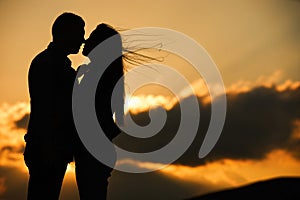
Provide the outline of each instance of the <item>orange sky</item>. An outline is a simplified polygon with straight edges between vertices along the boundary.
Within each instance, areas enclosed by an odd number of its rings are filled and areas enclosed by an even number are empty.
[[[82,16],[86,22],[86,38],[99,22],[106,22],[116,27],[125,28],[135,28],[151,26],[169,28],[186,34],[194,39],[208,51],[219,68],[226,86],[230,85],[238,81],[252,81],[262,75],[267,76],[278,70],[283,71],[283,79],[299,80],[299,34],[298,23],[300,15],[299,9],[299,2],[292,0],[259,0],[255,1],[249,0],[241,1],[237,0],[221,1],[202,1],[192,0],[188,2],[167,0],[162,2],[158,1],[145,2],[137,1],[101,1],[97,0],[83,1],[50,1],[42,2],[30,0],[26,1],[8,0],[2,0],[0,4],[1,17],[0,22],[1,27],[0,48],[2,65],[0,69],[1,91],[0,102],[7,102],[28,101],[27,80],[27,71],[32,58],[45,47],[51,41],[50,28],[56,16],[65,11],[72,11]],[[79,56],[72,56],[74,68],[79,65],[83,58]],[[186,67],[181,62],[177,66],[173,63],[175,68]],[[192,79],[193,73],[186,72]]]
[[[271,91],[272,85],[276,85],[276,93],[281,99],[283,103],[291,98],[291,106],[294,101],[293,96],[299,91],[300,71],[300,31],[299,27],[300,15],[300,2],[295,0],[237,0],[219,1],[215,0],[163,1],[155,0],[150,2],[138,1],[106,1],[92,0],[36,1],[0,0],[0,43],[1,61],[0,76],[0,195],[18,193],[24,197],[26,190],[27,170],[24,165],[22,156],[23,138],[26,128],[16,122],[24,117],[29,111],[29,98],[27,84],[27,72],[30,62],[37,53],[44,49],[51,40],[50,29],[55,17],[65,11],[72,11],[82,16],[86,22],[86,38],[99,22],[106,22],[116,27],[125,28],[135,28],[151,26],[169,28],[183,33],[193,38],[207,50],[219,68],[228,93],[233,94],[231,101],[235,103],[237,98],[253,94],[259,94],[254,88],[265,86]],[[279,176],[300,176],[300,158],[294,155],[295,150],[279,146],[276,142],[277,148],[273,148],[262,157],[255,158],[240,159],[227,156],[194,166],[189,164],[174,164],[158,172],[141,175],[133,175],[115,172],[111,180],[110,199],[117,199],[126,194],[126,198],[137,199],[149,197],[158,191],[158,195],[164,193],[164,198],[185,198],[224,188],[236,186],[263,179]],[[150,86],[138,91],[130,105],[134,113],[146,110],[153,105],[161,104],[169,109],[176,103],[165,89]],[[184,60],[174,56],[166,57],[164,63],[178,70],[189,79],[198,96],[202,97],[206,95],[205,85]],[[74,180],[74,166],[71,166],[64,184],[62,200],[78,198]],[[289,122],[293,128],[288,129],[291,142],[299,140],[299,116],[297,112]],[[278,103],[268,116],[272,117],[273,113],[288,113],[299,110],[297,101],[292,108],[283,107],[280,111]],[[140,163],[135,161],[128,163],[133,167],[150,168],[161,163]],[[280,122],[270,122],[266,119],[263,123],[272,141],[272,129],[269,124],[276,125]],[[75,68],[85,59],[80,55],[72,55],[73,67]],[[180,88],[179,96],[183,98],[190,96],[191,91],[185,88]],[[240,118],[247,120],[246,114],[241,110]],[[168,189],[160,192],[162,186],[158,183],[167,185]],[[137,184],[140,192],[131,192]],[[254,100],[248,106],[260,104]],[[254,119],[249,119],[248,123],[252,123]],[[243,102],[241,98],[237,103]],[[234,125],[234,121],[229,122]],[[115,192],[119,192],[119,197]]]

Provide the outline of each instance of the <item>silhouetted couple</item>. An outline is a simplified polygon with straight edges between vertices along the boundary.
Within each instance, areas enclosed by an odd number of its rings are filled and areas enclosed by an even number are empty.
[[[44,199],[55,200],[59,198],[61,188],[67,165],[75,159],[76,179],[80,197],[83,200],[98,199],[106,199],[108,180],[113,169],[103,164],[92,156],[87,150],[80,140],[74,124],[72,112],[72,92],[74,83],[76,84],[76,72],[71,66],[71,62],[67,56],[78,53],[81,46],[84,43],[83,55],[88,56],[91,51],[100,43],[106,39],[114,35],[120,36],[116,30],[105,24],[98,25],[87,40],[84,39],[85,29],[85,22],[81,17],[72,13],[62,13],[55,21],[52,27],[52,33],[53,39],[46,49],[35,57],[30,65],[28,77],[31,106],[30,120],[28,126],[28,130],[25,136],[26,145],[24,155],[24,159],[30,173],[27,200]],[[105,71],[98,84],[95,99],[95,105],[97,117],[100,124],[107,137],[111,140],[117,136],[120,132],[113,118],[113,114],[123,116],[123,107],[118,111],[112,111],[111,106],[111,98],[113,89],[118,81],[123,75],[123,65],[122,56],[114,61]],[[81,67],[87,69],[82,81],[87,77],[89,73],[93,73],[92,64],[97,56],[90,59],[91,63]],[[122,51],[122,44],[121,37],[119,37],[120,41],[119,46],[111,47],[116,49],[116,51]],[[119,93],[119,97],[124,103],[124,85]]]

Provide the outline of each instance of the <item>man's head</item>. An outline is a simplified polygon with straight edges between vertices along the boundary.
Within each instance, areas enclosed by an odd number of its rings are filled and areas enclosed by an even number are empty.
[[[85,24],[84,20],[79,16],[75,14],[66,12],[57,17],[53,24],[52,29],[53,42],[57,44],[68,54],[75,54],[79,52],[80,47],[84,41],[84,39],[85,29],[84,31]]]

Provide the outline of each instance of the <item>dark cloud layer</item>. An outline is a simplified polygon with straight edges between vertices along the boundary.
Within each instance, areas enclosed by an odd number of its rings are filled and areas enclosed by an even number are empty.
[[[252,159],[258,159],[262,158],[271,151],[277,149],[291,150],[295,147],[287,148],[288,143],[289,144],[292,137],[293,129],[293,123],[295,120],[300,118],[300,88],[293,90],[287,90],[279,92],[274,88],[268,88],[260,87],[248,92],[235,95],[228,95],[228,109],[225,126],[219,141],[214,149],[208,158],[214,159],[219,158]]]
[[[195,166],[203,163],[208,160],[210,161],[224,158],[243,159],[262,159],[265,155],[273,150],[280,149],[286,150],[297,156],[297,151],[300,147],[300,140],[292,139],[293,127],[293,122],[300,118],[300,86],[296,89],[287,89],[283,91],[279,91],[274,88],[258,87],[248,92],[236,94],[227,94],[227,111],[225,124],[220,138],[215,147],[205,159],[200,160],[197,156],[208,126],[210,117],[210,105],[201,103],[201,99],[199,99],[201,118],[197,135],[192,145],[177,162],[182,164]],[[173,109],[167,112],[168,118],[164,127],[158,134],[148,139],[144,139],[136,138],[123,134],[116,139],[116,143],[123,148],[131,151],[140,152],[149,152],[160,148],[170,142],[176,133],[180,122],[180,106],[176,105]],[[138,124],[145,125],[151,121],[147,113],[141,113],[132,117]]]
[[[4,145],[6,146],[2,146],[0,149],[0,155],[5,152],[14,153],[23,153],[24,151],[24,146],[22,145],[17,146],[11,145]]]

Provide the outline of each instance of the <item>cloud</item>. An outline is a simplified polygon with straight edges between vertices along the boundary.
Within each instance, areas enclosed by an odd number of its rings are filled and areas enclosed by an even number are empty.
[[[28,124],[29,120],[29,113],[26,113],[22,118],[16,121],[15,122],[16,127],[19,128],[27,129]]]
[[[147,111],[150,109],[153,109],[162,106],[168,110],[170,109],[178,102],[177,99],[166,96],[160,95],[155,95],[157,96],[151,95],[140,95],[136,96],[132,96],[126,97],[125,104],[125,110],[126,112],[130,111],[133,114],[135,114]]]
[[[0,199],[26,199],[27,187],[29,173],[23,159],[23,154],[25,143],[23,138],[26,131],[28,121],[29,117],[29,103],[21,102],[14,104],[4,104],[0,105]],[[79,199],[76,183],[74,179],[74,165],[69,165],[68,170],[65,177],[63,186],[61,194],[61,199],[68,200],[74,200]]]
[[[227,111],[225,124],[220,138],[215,147],[205,159],[200,160],[197,155],[208,127],[210,116],[210,104],[204,104],[201,97],[198,98],[200,107],[201,119],[199,123],[199,129],[196,137],[190,148],[175,162],[180,164],[194,166],[204,164],[205,162],[227,158],[234,159],[264,159],[266,155],[274,150],[281,149],[287,151],[296,156],[299,149],[299,138],[294,136],[296,135],[294,122],[300,119],[299,98],[300,100],[300,86],[296,83],[291,82],[284,87],[280,87],[275,85],[255,87],[248,91],[240,92],[236,93],[232,92],[227,94]],[[150,152],[161,148],[170,142],[176,134],[180,123],[180,105],[176,104],[173,108],[167,111],[167,120],[162,129],[153,137],[144,139],[132,137],[122,133],[115,141],[118,146],[127,150],[135,152]],[[132,116],[133,120],[138,124],[144,126],[152,122],[147,111]],[[186,101],[189,99],[185,99],[181,101]],[[216,103],[219,99],[215,99]]]
[[[268,76],[263,75],[259,76],[255,80],[249,81],[241,79],[225,88],[227,94],[236,94],[240,93],[249,92],[254,89],[260,87],[272,88],[273,86],[277,91],[281,91],[289,89],[293,90],[300,86],[300,81],[293,81],[289,79],[284,79],[284,72],[281,70],[276,70]],[[180,99],[187,98],[192,95],[196,95],[198,97],[202,98],[202,103],[210,103],[211,99],[206,83],[204,79],[200,78],[192,82],[190,86],[181,90],[179,94]],[[217,93],[216,97],[223,94],[223,90],[218,90],[218,86],[214,86]],[[161,105],[165,107],[163,101]]]
[[[300,158],[299,154],[300,142],[300,114],[299,107],[300,87],[297,82],[287,81],[282,84],[264,86],[252,86],[247,90],[227,92],[228,104],[225,126],[220,139],[211,153],[204,159],[200,160],[197,156],[209,123],[210,113],[210,102],[203,103],[203,96],[198,97],[201,115],[200,127],[197,136],[189,149],[174,163],[159,171],[143,174],[132,174],[114,171],[110,181],[109,195],[111,199],[129,198],[134,199],[150,199],[157,198],[172,199],[185,198],[206,193],[223,188],[234,187],[261,179],[284,175],[291,176],[299,175]],[[25,199],[28,177],[28,172],[23,160],[22,152],[24,147],[23,137],[26,130],[24,128],[29,111],[29,103],[22,103],[13,105],[3,104],[0,108],[0,193],[0,198],[13,199]],[[172,140],[180,123],[180,104],[176,104],[167,111],[167,120],[161,131],[150,139],[141,139],[122,134],[116,139],[116,143],[125,149],[136,152],[148,152],[162,147]],[[62,194],[62,199],[79,199],[74,178],[74,166],[71,166],[67,174],[64,184]],[[146,125],[151,122],[148,112],[131,113],[134,120],[141,125]],[[131,167],[150,168],[161,163],[141,163],[136,161],[131,163]],[[154,100],[163,104],[165,100]],[[158,112],[154,112],[153,116],[155,117]],[[217,102],[218,98],[213,100]]]
[[[25,144],[23,138],[26,132],[25,125],[25,121],[27,120],[29,111],[29,103],[20,102],[12,105],[10,104],[2,104],[0,107],[0,166],[16,167],[25,172],[26,168],[23,159],[23,152]]]
[[[276,85],[279,86],[282,80],[283,74],[284,73],[280,70],[275,70],[271,75],[265,76],[262,75],[257,78],[253,81],[240,80],[233,84],[228,87],[227,88],[227,93],[236,93],[247,92],[253,89],[253,88],[260,87],[264,86],[269,88]]]
[[[298,81],[293,81],[288,79],[286,80],[283,79],[284,73],[280,70],[275,70],[271,75],[267,76],[259,76],[256,80],[252,81],[239,80],[239,81],[227,87],[226,91],[231,94],[236,93],[248,92],[254,89],[254,88],[261,87],[272,88],[272,87],[276,88],[277,91],[281,91],[289,89],[293,90],[300,86],[300,82]]]
[[[2,185],[3,188],[5,188],[4,192],[1,194],[0,192],[0,198],[3,199],[26,199],[26,193],[27,187],[28,175],[17,168],[15,167],[4,166],[0,166],[0,180],[3,180]]]
[[[294,90],[288,89],[279,92],[274,88],[259,87],[248,92],[235,95],[228,95],[228,109],[225,125],[219,141],[209,157],[213,159],[225,157],[240,159],[250,158],[257,159],[263,158],[267,153],[275,149],[286,149],[289,142],[292,136],[293,130],[292,122],[300,117],[299,107],[300,91],[300,86]]]
[[[292,127],[293,127],[291,136],[288,142],[285,144],[285,148],[289,150],[297,159],[300,159],[300,120],[298,119],[294,121],[293,120]]]
[[[24,116],[28,115],[29,109],[29,104],[21,102],[14,104],[4,104],[0,105],[0,199],[26,199],[26,193],[27,181],[28,173],[23,160],[24,141],[23,138],[25,131],[23,123]]]

